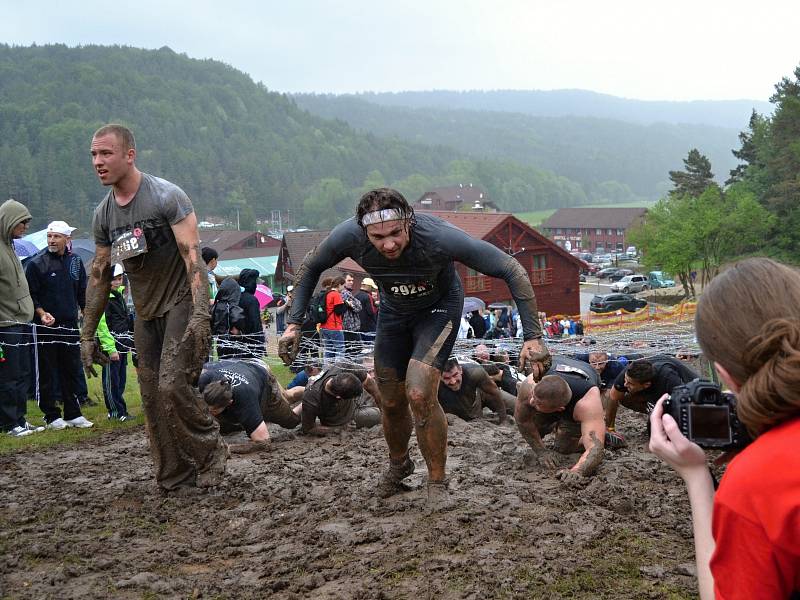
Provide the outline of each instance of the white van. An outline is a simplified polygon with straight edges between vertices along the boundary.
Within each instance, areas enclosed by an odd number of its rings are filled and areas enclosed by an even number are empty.
[[[635,246],[629,246],[626,251],[626,255],[627,257],[632,259],[637,257],[637,250]]]

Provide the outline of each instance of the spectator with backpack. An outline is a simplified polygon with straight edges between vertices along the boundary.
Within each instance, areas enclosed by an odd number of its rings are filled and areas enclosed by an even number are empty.
[[[344,279],[341,275],[334,278],[326,278],[322,283],[322,289],[312,301],[309,306],[313,316],[318,324],[324,353],[324,362],[327,364],[338,361],[344,358],[344,338],[342,317],[347,308],[340,291],[344,285]]]
[[[240,295],[239,306],[243,312],[244,319],[241,330],[242,340],[247,349],[242,352],[244,356],[261,359],[265,352],[266,344],[259,302],[254,295],[260,271],[253,269],[243,269],[240,273],[238,281],[240,286],[243,290]]]
[[[236,347],[241,339],[241,332],[245,324],[244,312],[239,305],[241,290],[239,285],[233,278],[227,278],[221,284],[215,299],[212,310],[211,331],[212,335],[217,337],[217,351],[219,359],[236,357],[242,352]]]

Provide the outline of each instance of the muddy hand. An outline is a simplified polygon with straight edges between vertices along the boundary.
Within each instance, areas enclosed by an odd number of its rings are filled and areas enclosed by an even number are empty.
[[[542,450],[536,454],[536,458],[539,466],[549,469],[553,469],[557,467],[559,462],[559,458],[555,452],[551,450],[546,449]]]
[[[291,365],[298,352],[300,341],[299,331],[291,331],[287,330],[279,340],[278,343],[278,355],[286,366]]]
[[[577,484],[582,482],[584,478],[579,472],[568,469],[562,469],[557,472],[556,477],[562,482],[570,485]]]
[[[548,349],[541,338],[525,341],[520,352],[520,368],[524,373],[533,375],[535,381],[539,381],[550,368],[552,364],[552,358]]]
[[[95,339],[89,340],[81,340],[80,345],[81,362],[87,378],[96,377],[97,373],[93,365],[98,364],[103,365],[107,365],[109,361],[108,357],[101,352]]]
[[[193,315],[190,320],[185,333],[180,343],[179,352],[185,353],[187,378],[190,385],[196,385],[204,364],[208,359],[211,346],[210,319],[209,315]]]

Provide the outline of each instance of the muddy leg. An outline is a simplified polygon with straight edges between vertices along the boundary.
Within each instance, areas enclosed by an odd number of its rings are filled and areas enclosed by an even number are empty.
[[[412,418],[405,392],[405,382],[397,379],[397,373],[393,370],[383,370],[376,366],[378,373],[378,384],[382,399],[382,416],[383,430],[389,451],[390,459],[396,462],[401,461],[408,454],[408,446],[412,428]]]
[[[429,482],[440,482],[444,480],[445,472],[447,437],[447,422],[443,411],[438,401],[438,387],[441,374],[440,370],[413,359],[409,363],[406,380],[406,393],[414,418],[416,434],[421,451],[426,461],[429,477]]]

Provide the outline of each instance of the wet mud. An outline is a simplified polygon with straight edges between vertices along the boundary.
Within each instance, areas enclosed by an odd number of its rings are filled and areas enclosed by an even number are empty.
[[[346,431],[328,438],[306,437],[270,425],[273,442],[269,451],[231,456],[223,483],[216,488],[163,495],[156,489],[144,428],[111,433],[79,445],[0,456],[0,485],[3,507],[0,518],[0,598],[415,598],[616,598],[690,598],[696,596],[690,517],[684,487],[674,473],[646,451],[644,417],[621,408],[617,428],[627,436],[630,447],[605,453],[595,477],[567,486],[529,459],[530,452],[513,423],[498,427],[491,416],[467,423],[449,415],[448,467],[451,507],[435,514],[426,509],[425,466],[413,435],[410,449],[417,471],[406,480],[412,490],[384,500],[377,497],[376,487],[389,460],[380,427]],[[577,454],[559,457],[558,469],[574,465]]]

